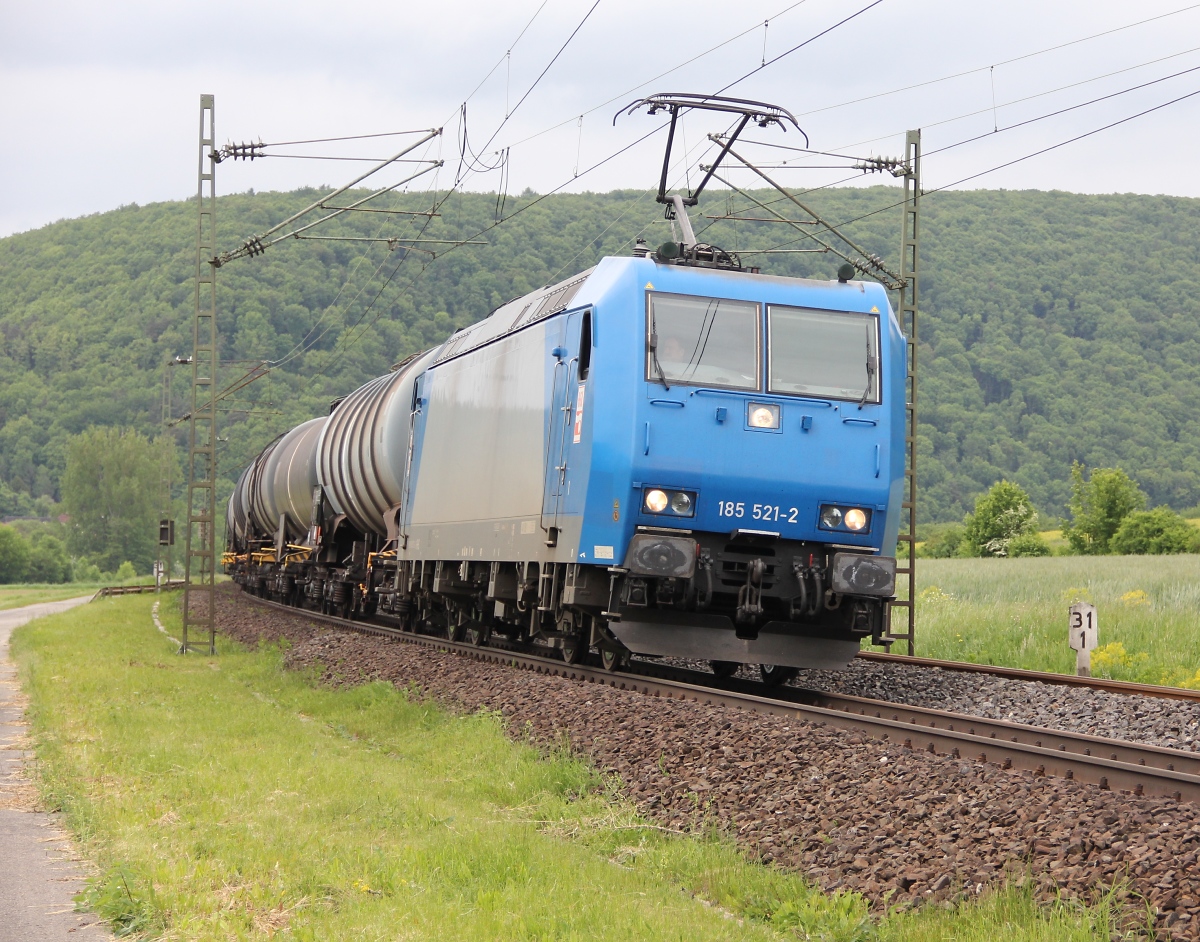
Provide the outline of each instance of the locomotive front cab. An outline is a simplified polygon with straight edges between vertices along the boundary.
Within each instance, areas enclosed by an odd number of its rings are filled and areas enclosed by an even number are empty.
[[[863,282],[833,283],[658,265],[648,260],[635,262],[640,295],[631,349],[637,363],[626,551],[614,583],[610,631],[635,653],[702,658],[710,661],[821,668],[844,666],[868,635],[880,642],[895,584],[895,559],[903,470],[905,340],[880,286]]]

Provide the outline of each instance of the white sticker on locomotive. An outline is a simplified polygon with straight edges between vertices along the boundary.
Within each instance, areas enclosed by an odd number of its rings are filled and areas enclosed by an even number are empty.
[[[594,554],[595,559],[614,560],[614,550],[613,546],[594,545]]]
[[[576,409],[575,409],[573,435],[573,443],[580,443],[581,439],[583,413],[585,397],[585,384],[581,382],[578,386]]]
[[[520,531],[522,535],[532,534],[535,530],[535,522],[532,520],[521,521]]]
[[[799,509],[795,507],[784,508],[779,505],[757,504],[718,500],[719,516],[738,519],[749,519],[767,522],[785,522],[791,524],[799,523]]]

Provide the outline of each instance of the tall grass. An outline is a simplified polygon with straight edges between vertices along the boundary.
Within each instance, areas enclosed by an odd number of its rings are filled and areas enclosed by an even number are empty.
[[[1067,643],[1067,607],[1074,601],[1090,601],[1098,607],[1100,649],[1093,654],[1093,672],[1111,677],[1153,683],[1200,687],[1200,555],[1121,557],[1053,557],[1010,559],[922,559],[917,563],[917,653],[923,656],[1032,669],[1074,673],[1076,656]]]
[[[983,942],[1003,935],[1007,942],[1076,942],[1110,935],[1112,905],[1039,907],[1025,891],[1010,889],[962,903],[953,911],[923,911],[872,921],[860,896],[818,892],[799,875],[749,862],[717,831],[685,837],[656,828],[619,797],[614,784],[578,758],[511,742],[495,714],[456,715],[383,682],[335,691],[282,668],[279,649],[244,651],[223,640],[219,658],[179,657],[150,623],[148,596],[107,600],[19,628],[12,644],[31,706],[44,803],[59,808],[100,872],[85,899],[122,936],[176,940],[288,939],[421,940],[867,940]],[[178,629],[178,611],[163,604],[167,629]]]

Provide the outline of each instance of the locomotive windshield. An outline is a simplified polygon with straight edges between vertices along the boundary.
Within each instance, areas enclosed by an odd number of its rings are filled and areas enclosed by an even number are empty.
[[[751,302],[655,293],[648,294],[647,350],[646,379],[665,384],[700,385],[755,390],[759,389],[759,306]]]
[[[768,309],[770,346],[769,359],[769,392],[852,400],[871,403],[879,403],[879,318],[870,314],[826,311],[770,305]]]

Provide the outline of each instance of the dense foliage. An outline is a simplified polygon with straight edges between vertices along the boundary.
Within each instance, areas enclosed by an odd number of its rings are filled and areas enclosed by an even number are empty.
[[[1137,484],[1120,468],[1094,468],[1089,479],[1085,480],[1083,466],[1074,462],[1071,471],[1072,494],[1069,503],[1071,522],[1062,529],[1074,552],[1087,555],[1102,555],[1110,552],[1110,543],[1125,517],[1145,507],[1146,497]]]
[[[1121,522],[1110,543],[1111,552],[1121,555],[1160,555],[1184,553],[1194,553],[1200,551],[1200,532],[1176,512],[1166,507],[1159,507],[1149,511],[1135,511],[1128,514]]]
[[[1155,504],[1183,508],[1200,503],[1200,425],[1188,420],[1200,407],[1200,200],[1151,196],[977,191],[939,193],[924,200],[919,366],[921,385],[921,515],[926,521],[962,519],[980,493],[1002,478],[1020,485],[1043,512],[1059,516],[1067,510],[1072,462],[1129,469]],[[291,241],[220,270],[219,304],[224,382],[231,382],[260,359],[284,359],[282,367],[235,395],[222,419],[221,477],[224,496],[237,473],[267,441],[401,358],[437,342],[509,298],[585,268],[604,254],[626,254],[639,233],[653,244],[671,236],[660,209],[642,192],[551,196],[480,236],[490,245],[460,248],[434,260],[416,250],[396,269],[401,254],[380,243]],[[173,354],[190,352],[194,231],[193,206],[180,202],[128,207],[0,239],[0,516],[48,515],[62,493],[69,438],[93,427],[131,427],[152,436],[159,426],[163,365]],[[870,250],[894,259],[900,230],[895,189],[823,190],[804,198],[832,220],[862,219],[847,229]],[[266,228],[317,195],[306,192],[224,196],[218,220],[222,246]],[[451,198],[420,235],[431,240],[475,236],[494,221],[495,197],[482,194]],[[790,243],[796,232],[767,224],[716,222],[701,237],[742,251]],[[417,232],[423,218],[349,213],[323,234],[364,238]],[[838,260],[818,253],[753,256],[767,271],[832,278]],[[738,205],[718,193],[694,214],[698,226]],[[186,412],[188,369],[174,370],[173,415]],[[429,199],[410,193],[393,205],[423,210]]]
[[[13,527],[0,525],[0,584],[7,584],[25,581],[28,572],[31,549],[29,543],[23,535]]]
[[[1002,479],[977,499],[974,511],[965,517],[960,545],[955,549],[959,555],[1003,557],[1048,555],[1049,550],[1036,529],[1038,516],[1026,492],[1018,485]]]
[[[1061,527],[1066,544],[1053,551],[1066,555],[1158,555],[1200,552],[1200,529],[1166,505],[1145,512],[1145,496],[1138,484],[1120,468],[1096,468],[1085,478],[1086,469],[1076,462],[1071,471],[1071,520]],[[920,529],[921,542],[916,545],[917,555],[926,558],[979,557],[1023,557],[1052,555],[1052,547],[1037,527],[1038,516],[1025,490],[1010,481],[1002,480],[976,499],[975,510],[958,523],[924,524]]]
[[[61,583],[72,581],[73,567],[65,546],[61,540],[39,528],[29,537],[13,526],[0,525],[0,584],[21,583]]]
[[[68,440],[66,470],[62,482],[63,503],[70,519],[69,529],[72,548],[107,572],[115,571],[127,560],[143,572],[149,571],[156,552],[161,455],[152,442],[139,433],[115,428],[92,428]]]

